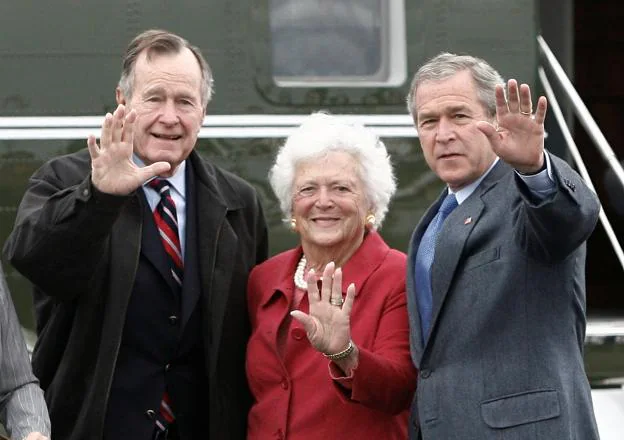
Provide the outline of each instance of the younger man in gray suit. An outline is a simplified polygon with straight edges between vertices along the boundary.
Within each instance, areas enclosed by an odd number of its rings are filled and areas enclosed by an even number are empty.
[[[415,228],[409,250],[407,295],[410,317],[412,358],[421,375],[412,407],[412,438],[477,440],[598,439],[598,435],[582,355],[585,332],[585,243],[595,226],[600,208],[597,198],[567,164],[544,150],[544,121],[548,101],[540,96],[534,114],[529,86],[509,79],[505,96],[504,81],[496,71],[480,58],[443,53],[426,63],[414,76],[407,104],[418,131],[423,153],[428,165],[448,186]]]

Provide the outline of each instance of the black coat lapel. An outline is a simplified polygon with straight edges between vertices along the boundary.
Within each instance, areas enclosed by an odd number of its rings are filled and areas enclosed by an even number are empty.
[[[197,225],[199,220],[197,209],[198,204],[195,178],[193,167],[189,164],[186,168],[186,192],[185,196],[186,200],[185,258],[184,278],[182,292],[182,328],[184,328],[197,304],[197,302],[201,295],[201,284],[199,279],[198,252],[198,236]],[[208,291],[204,294],[210,295]]]
[[[124,326],[120,324],[119,315],[122,323],[124,322],[133,288],[136,268],[140,257],[143,209],[139,195],[131,198],[123,209],[113,226],[110,243],[111,260],[124,262],[117,264],[110,264],[110,278],[111,285],[108,291],[117,293],[114,295],[110,295],[108,307],[116,313],[104,313],[104,334],[109,336],[101,341],[104,345],[102,349],[106,346],[110,353],[117,353],[118,347],[115,346],[115,341],[121,341]]]
[[[189,163],[192,167],[195,174],[196,206],[196,236],[201,302],[204,331],[204,340],[210,343],[209,353],[210,370],[213,374],[217,362],[222,330],[230,289],[230,285],[233,269],[232,265],[236,258],[237,244],[238,238],[225,219],[229,209],[239,208],[235,206],[228,206],[219,192],[214,172],[194,151],[189,157]]]

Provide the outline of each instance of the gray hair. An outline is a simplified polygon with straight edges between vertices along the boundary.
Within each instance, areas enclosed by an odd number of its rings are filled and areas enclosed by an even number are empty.
[[[192,45],[185,39],[175,34],[162,30],[152,29],[143,32],[135,37],[128,46],[124,55],[122,65],[122,71],[118,86],[125,97],[129,99],[132,97],[134,81],[134,70],[138,57],[142,52],[146,51],[147,60],[150,60],[153,54],[178,54],[185,48],[189,49],[195,57],[200,67],[203,81],[202,81],[200,93],[204,110],[210,101],[213,93],[213,78],[211,69],[201,53],[200,49]]]
[[[488,115],[493,118],[496,114],[496,108],[495,87],[500,84],[504,86],[504,80],[498,72],[483,59],[467,55],[459,55],[443,52],[426,62],[415,74],[411,83],[410,90],[406,100],[408,110],[413,117],[414,115],[414,100],[418,87],[423,83],[427,81],[439,81],[444,80],[460,72],[467,70],[470,72],[477,89],[477,96]]]
[[[273,190],[279,201],[281,210],[285,217],[285,221],[289,221],[292,214],[293,188],[297,166],[301,163],[322,157],[331,152],[345,152],[351,154],[358,163],[357,169],[365,190],[367,200],[376,219],[373,229],[380,227],[388,210],[389,203],[396,190],[396,183],[391,162],[385,146],[378,137],[363,125],[349,122],[336,116],[321,112],[317,112],[310,115],[287,139],[278,152],[274,163],[269,173],[269,180]]]

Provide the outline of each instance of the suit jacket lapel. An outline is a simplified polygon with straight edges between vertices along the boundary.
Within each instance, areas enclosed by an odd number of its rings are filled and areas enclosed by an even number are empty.
[[[483,214],[485,206],[482,196],[498,183],[504,174],[509,171],[509,166],[500,160],[468,198],[448,216],[438,237],[434,259],[431,269],[431,279],[433,296],[431,330],[425,348],[429,346],[431,340],[435,338],[436,326],[439,320],[443,306],[450,289],[467,240]]]
[[[431,280],[433,296],[430,339],[434,333],[437,321],[453,280],[465,243],[478,221],[483,210],[484,205],[479,196],[475,197],[477,190],[447,217],[439,234],[434,258],[431,269]]]

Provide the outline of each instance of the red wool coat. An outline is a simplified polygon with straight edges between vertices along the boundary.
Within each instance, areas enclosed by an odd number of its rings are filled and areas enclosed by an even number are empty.
[[[249,415],[248,439],[275,439],[286,438],[290,440],[317,439],[407,439],[407,411],[416,386],[416,371],[410,359],[408,321],[405,292],[406,256],[397,250],[390,249],[377,233],[371,232],[365,238],[364,242],[343,268],[343,296],[349,283],[355,283],[356,295],[351,316],[352,339],[359,349],[359,364],[350,379],[333,378],[334,369],[323,355],[312,348],[300,323],[293,319],[287,331],[283,355],[278,354],[277,341],[278,329],[288,314],[295,290],[293,275],[302,252],[300,247],[280,254],[254,268],[248,282],[248,301],[252,333],[247,349],[246,370],[251,390],[255,400]],[[298,308],[307,313],[309,305],[306,294]],[[339,385],[339,381],[349,381],[352,391],[347,391]]]

